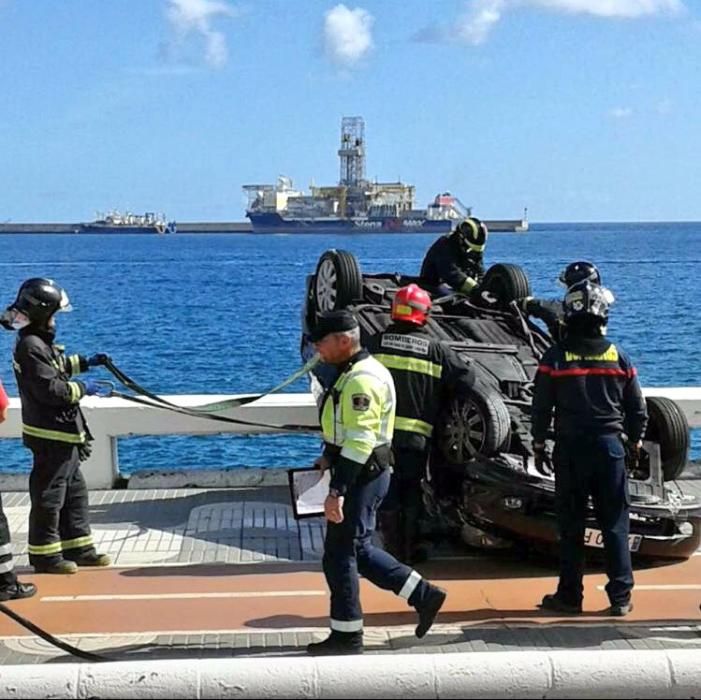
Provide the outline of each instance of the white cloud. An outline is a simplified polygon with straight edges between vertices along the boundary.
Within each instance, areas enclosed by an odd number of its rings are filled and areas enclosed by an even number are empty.
[[[325,13],[324,26],[324,46],[327,57],[336,64],[345,67],[351,67],[356,64],[370,52],[373,47],[372,34],[371,30],[374,22],[374,17],[362,8],[349,9],[342,3]]]
[[[219,0],[167,0],[166,16],[176,35],[175,46],[167,46],[169,54],[176,53],[191,38],[204,40],[204,58],[207,64],[215,68],[219,68],[226,64],[228,57],[228,49],[225,34],[213,28],[213,22],[219,17],[234,17],[239,13],[230,3]]]
[[[611,109],[609,113],[610,116],[616,119],[625,119],[630,117],[634,114],[632,108],[628,107],[616,107]]]
[[[414,38],[420,40],[441,42],[452,41],[474,45],[483,44],[493,29],[507,11],[522,8],[537,8],[549,11],[571,14],[582,14],[605,18],[624,18],[633,19],[646,16],[665,15],[673,16],[683,13],[687,8],[682,0],[472,0],[466,6],[466,10],[451,27],[431,27],[420,31]]]

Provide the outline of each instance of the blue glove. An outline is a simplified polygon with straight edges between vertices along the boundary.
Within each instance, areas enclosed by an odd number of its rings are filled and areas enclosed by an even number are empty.
[[[104,353],[97,353],[88,358],[87,363],[87,367],[93,367],[108,364],[106,363],[111,362],[110,356]]]
[[[97,380],[90,378],[82,380],[85,390],[85,394],[89,396],[99,394],[103,386],[102,383]]]

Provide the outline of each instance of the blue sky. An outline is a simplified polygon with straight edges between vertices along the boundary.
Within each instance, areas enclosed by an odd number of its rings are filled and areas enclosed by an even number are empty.
[[[484,218],[517,217],[527,205],[531,221],[701,220],[701,4],[695,0],[373,0],[346,2],[269,0],[0,0],[0,221],[79,221],[93,218],[96,210],[162,211],[175,220],[243,220],[242,184],[272,182],[280,174],[290,175],[298,187],[337,182],[340,121],[344,115],[365,117],[368,176],[382,180],[400,179],[416,185],[418,203],[424,207],[438,191],[452,191]]]

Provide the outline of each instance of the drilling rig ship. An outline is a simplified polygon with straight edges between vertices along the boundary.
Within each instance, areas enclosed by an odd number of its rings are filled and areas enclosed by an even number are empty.
[[[365,125],[362,117],[343,117],[341,127],[341,142],[338,154],[340,161],[340,177],[338,185],[316,187],[312,185],[310,195],[295,189],[290,177],[280,176],[275,184],[250,184],[243,187],[248,199],[246,214],[250,221],[254,233],[448,233],[463,220],[472,215],[471,207],[467,207],[456,197],[447,192],[437,195],[425,209],[415,209],[415,187],[401,182],[370,182],[365,175]],[[485,220],[490,231],[527,231],[528,223],[525,210],[523,219]]]

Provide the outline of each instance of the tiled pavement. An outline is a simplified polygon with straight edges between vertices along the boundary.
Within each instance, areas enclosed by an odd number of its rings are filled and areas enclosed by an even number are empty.
[[[116,567],[199,564],[204,563],[253,564],[269,562],[319,562],[322,553],[323,521],[319,519],[293,520],[286,487],[254,487],[223,489],[179,489],[98,491],[90,493],[91,521],[98,548],[111,554]],[[502,623],[464,626],[445,624],[436,625],[424,643],[415,640],[412,627],[366,628],[366,647],[375,653],[408,652],[412,653],[530,649],[576,648],[613,649],[701,648],[698,625],[604,624],[571,624],[543,625]],[[324,631],[272,631],[261,632],[63,636],[64,640],[85,650],[99,651],[119,659],[145,658],[216,657],[301,654],[305,644],[326,635]],[[0,663],[42,663],[74,660],[39,638],[22,636],[0,639]],[[3,501],[12,532],[17,565],[20,572],[27,566],[26,544],[29,497],[22,493],[4,493]]]

